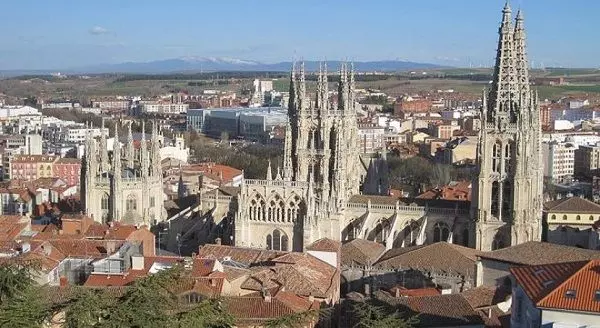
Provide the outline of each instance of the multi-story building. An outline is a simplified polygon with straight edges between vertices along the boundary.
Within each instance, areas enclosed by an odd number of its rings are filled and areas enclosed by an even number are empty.
[[[54,163],[53,168],[53,172],[55,177],[59,177],[69,185],[69,186],[78,185],[80,184],[81,166],[81,160],[77,158],[60,158]]]
[[[575,151],[577,147],[570,143],[548,142],[550,143],[543,143],[542,153],[544,176],[546,178],[553,182],[562,182],[571,180],[574,176],[575,158]]]
[[[83,143],[90,132],[94,138],[100,137],[102,133],[102,128],[92,128],[79,125],[74,125],[72,126],[67,126],[61,129],[60,135],[61,134],[60,138],[62,141],[76,143]],[[104,128],[104,133],[108,133],[108,128]]]
[[[142,107],[142,112],[149,113],[167,115],[178,115],[183,113],[187,113],[189,109],[189,104],[185,103],[173,103],[151,102],[145,102],[141,105]]]
[[[579,197],[570,197],[548,202],[544,204],[543,216],[544,222],[543,240],[552,243],[583,248],[596,249],[599,245],[598,235],[596,231],[600,220],[600,205],[586,199]]]
[[[515,267],[510,270],[513,277],[512,292],[511,327],[596,327],[600,321],[600,270],[600,260],[583,261]]]
[[[10,160],[10,179],[36,180],[37,178],[54,177],[53,165],[58,161],[59,157],[52,155],[14,155]]]
[[[401,112],[404,113],[424,113],[430,111],[432,107],[432,101],[428,99],[414,99],[410,97],[404,97],[398,102],[394,106],[394,114],[398,116]]]
[[[386,149],[386,145],[384,141],[385,128],[372,123],[362,123],[358,125],[358,129],[359,143],[360,152],[364,154],[374,153]]]
[[[600,145],[581,145],[575,150],[574,155],[574,172],[575,176],[590,178],[594,177],[599,175],[600,163]]]
[[[187,117],[186,115],[188,129],[203,133],[206,131],[208,118],[210,114],[210,110],[204,109],[190,109],[187,113]]]
[[[429,131],[432,136],[439,139],[443,139],[448,140],[452,138],[454,132],[460,130],[460,126],[458,124],[455,120],[448,121],[450,122],[440,124],[430,123],[429,126]]]

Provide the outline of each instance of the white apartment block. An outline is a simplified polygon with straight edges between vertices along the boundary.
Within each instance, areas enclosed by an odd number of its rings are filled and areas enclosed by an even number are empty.
[[[167,114],[174,114],[187,113],[189,108],[189,104],[183,103],[168,103],[150,102],[146,102],[142,104],[142,111],[146,113]]]
[[[94,138],[101,136],[102,132],[102,128],[89,128],[77,126],[72,127],[66,127],[62,132],[62,137],[61,139],[67,142],[80,143],[84,142],[87,134],[90,133],[92,134]],[[107,136],[109,133],[109,129],[104,127],[104,132]]]
[[[572,178],[574,174],[575,158],[575,151],[577,147],[575,144],[568,143],[549,142],[551,143],[543,143],[543,150],[544,176],[554,182],[561,182],[566,181]]]

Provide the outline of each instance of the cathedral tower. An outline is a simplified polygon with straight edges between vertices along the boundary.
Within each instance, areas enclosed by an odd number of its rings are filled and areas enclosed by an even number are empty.
[[[496,60],[491,87],[484,91],[481,115],[482,127],[479,134],[478,155],[477,162],[479,174],[473,184],[472,213],[475,229],[475,248],[483,250],[497,249],[541,238],[542,172],[540,154],[541,128],[537,95],[530,90],[525,44],[524,18],[519,10],[514,27],[511,16],[511,10],[507,2],[504,8],[502,20],[499,30],[499,37]]]

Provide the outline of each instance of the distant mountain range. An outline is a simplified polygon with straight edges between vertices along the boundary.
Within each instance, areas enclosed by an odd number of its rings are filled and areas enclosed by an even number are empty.
[[[128,62],[117,64],[105,64],[59,70],[10,70],[0,71],[0,75],[9,76],[31,74],[47,74],[57,72],[69,74],[131,73],[144,74],[187,73],[226,71],[277,71],[286,72],[290,70],[293,62],[264,63],[256,61],[222,57],[183,57],[185,58],[169,59],[146,62]],[[443,68],[439,65],[396,60],[388,60],[384,61],[360,61],[354,62],[355,71],[381,71],[388,72],[421,69]],[[304,61],[306,71],[313,71],[318,70],[320,61]],[[334,71],[339,68],[341,61],[327,61],[328,71]]]

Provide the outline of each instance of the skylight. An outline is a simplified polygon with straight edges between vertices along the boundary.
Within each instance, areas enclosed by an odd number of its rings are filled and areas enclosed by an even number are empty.
[[[600,302],[600,289],[598,290],[596,290],[594,296],[594,300]]]
[[[565,297],[571,299],[577,298],[576,297],[576,290],[574,289],[568,289],[565,293]]]

